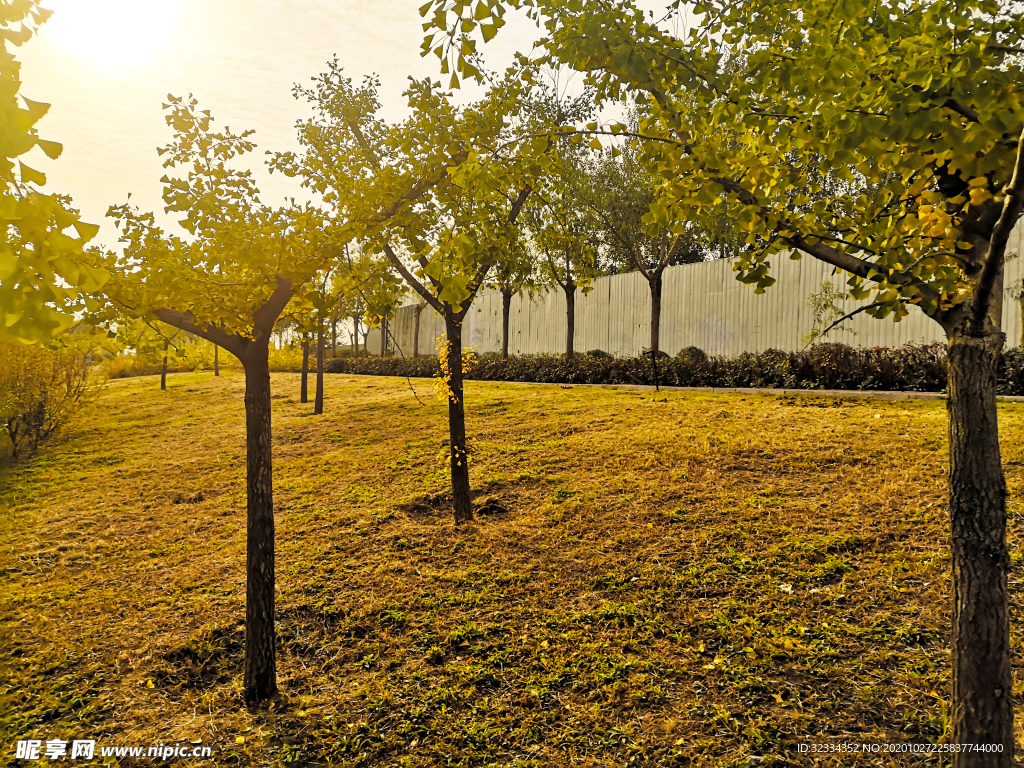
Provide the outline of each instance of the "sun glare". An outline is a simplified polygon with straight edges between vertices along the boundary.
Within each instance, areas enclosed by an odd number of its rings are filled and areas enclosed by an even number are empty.
[[[42,28],[40,35],[48,38],[54,45],[79,58],[107,68],[120,69],[151,63],[156,53],[170,44],[178,14],[178,0],[49,0],[42,5],[54,11],[54,15]]]

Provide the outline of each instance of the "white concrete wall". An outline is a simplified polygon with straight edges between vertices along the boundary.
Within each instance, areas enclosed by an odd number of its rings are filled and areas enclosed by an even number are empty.
[[[844,290],[846,277],[833,274],[833,268],[806,255],[795,261],[784,254],[771,258],[771,274],[778,282],[758,296],[752,286],[737,282],[731,259],[668,268],[664,278],[660,349],[673,355],[686,346],[696,346],[711,354],[730,356],[773,348],[796,350],[803,346],[802,339],[813,328],[814,316],[807,299],[828,279]],[[597,278],[587,296],[577,291],[575,351],[598,349],[620,356],[635,356],[650,344],[650,297],[647,282],[639,272]],[[538,294],[533,300],[523,294],[512,299],[509,333],[510,354],[564,353],[566,332],[565,296],[559,288]],[[915,307],[910,307],[910,315],[897,323],[890,318],[877,320],[862,312],[844,325],[851,330],[834,330],[823,339],[863,347],[894,347],[909,343],[929,343],[945,341],[941,328]],[[501,293],[482,292],[472,304],[464,329],[464,345],[480,353],[501,351]],[[1020,346],[1022,330],[1020,304],[1013,293],[1020,290],[1024,276],[1024,260],[1016,256],[1022,252],[1022,228],[1019,224],[1010,238],[1004,290],[1003,324],[1008,346]],[[428,306],[421,314],[419,354],[434,354],[435,340],[444,336],[444,321]],[[404,356],[412,357],[414,309],[411,305],[399,309],[391,329]],[[373,354],[379,351],[379,330],[370,332],[368,348]],[[857,308],[858,302],[847,301],[846,312]]]

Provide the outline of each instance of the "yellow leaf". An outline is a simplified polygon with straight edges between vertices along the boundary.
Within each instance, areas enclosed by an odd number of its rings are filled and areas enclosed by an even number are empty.
[[[62,152],[63,147],[61,143],[45,140],[37,140],[37,144],[50,159],[57,159]]]
[[[34,183],[40,186],[46,185],[46,175],[25,165],[19,161],[22,183]]]
[[[22,98],[27,108],[34,120],[38,120],[47,113],[50,107],[50,104],[33,101],[22,96]]]
[[[236,737],[235,742],[239,744],[241,744],[245,742],[245,737],[241,735],[237,736]]]
[[[96,236],[101,228],[98,225],[77,221],[73,225],[83,242],[87,242]]]

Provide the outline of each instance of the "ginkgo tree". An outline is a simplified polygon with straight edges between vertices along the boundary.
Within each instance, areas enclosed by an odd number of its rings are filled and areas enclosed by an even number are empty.
[[[1017,4],[986,0],[793,0],[701,0],[681,37],[670,22],[685,10],[678,2],[668,5],[664,19],[649,17],[630,0],[583,4],[572,0],[517,0],[472,4],[458,0],[433,0],[422,9],[433,29],[424,46],[452,62],[457,73],[473,74],[462,38],[480,24],[492,37],[506,7],[523,7],[545,30],[544,55],[587,73],[603,98],[634,94],[647,102],[637,135],[663,182],[646,222],[679,230],[688,219],[723,203],[745,232],[748,247],[737,261],[738,277],[762,292],[772,284],[772,258],[808,255],[845,272],[853,296],[869,301],[866,311],[876,317],[902,317],[913,304],[940,325],[948,338],[949,492],[953,588],[951,742],[994,747],[955,751],[955,766],[1012,766],[1014,738],[1007,581],[1006,488],[1000,454],[996,400],[997,369],[1004,340],[1001,325],[1006,244],[1024,206],[1024,19]]]
[[[598,240],[596,236],[598,221],[592,210],[579,203],[572,191],[584,183],[579,177],[585,173],[575,158],[560,158],[551,172],[542,179],[524,218],[529,232],[528,242],[540,266],[539,271],[549,284],[554,283],[564,294],[566,306],[566,359],[574,359],[576,291],[585,295],[593,289],[593,278],[598,275]]]
[[[0,333],[31,343],[51,340],[75,322],[75,312],[94,311],[100,307],[91,294],[100,289],[108,276],[85,250],[86,244],[99,232],[99,226],[81,221],[68,196],[39,192],[46,182],[45,174],[18,160],[36,146],[52,160],[60,156],[62,145],[40,138],[35,124],[48,112],[50,105],[19,97],[21,66],[9,47],[27,43],[53,12],[40,7],[37,0],[17,0],[0,4],[0,37],[4,41],[0,56],[0,178]]]
[[[510,242],[497,258],[493,267],[488,274],[485,286],[496,290],[502,295],[502,357],[507,359],[509,352],[509,333],[512,298],[526,290],[531,296],[541,283],[537,261],[527,245],[526,238],[522,236]],[[418,349],[420,314],[427,302],[416,304],[414,339],[415,339],[414,356],[418,356]]]
[[[186,169],[185,178],[163,178],[166,210],[185,214],[181,222],[192,238],[169,235],[156,226],[154,217],[127,204],[112,207],[108,214],[115,219],[122,233],[123,252],[109,254],[107,264],[112,277],[105,291],[112,311],[121,316],[151,318],[211,341],[239,358],[245,374],[247,481],[246,629],[244,689],[247,700],[264,700],[276,692],[275,637],[275,562],[269,346],[275,323],[294,294],[323,268],[332,230],[318,209],[293,206],[273,210],[261,204],[251,172],[232,169],[228,162],[255,147],[247,138],[251,132],[212,131],[209,111],[199,111],[196,99],[168,97],[166,122],[174,131],[173,142],[159,151],[166,156],[165,167]]]
[[[547,141],[512,142],[512,124],[519,113],[528,79],[512,69],[478,101],[458,108],[437,82],[412,81],[406,93],[412,116],[392,125],[378,118],[377,80],[369,77],[356,87],[334,59],[310,89],[296,88],[295,95],[310,101],[315,116],[299,125],[299,140],[305,151],[300,155],[285,153],[275,156],[271,167],[298,176],[335,208],[336,219],[371,252],[382,252],[408,285],[445,320],[446,335],[442,366],[446,373],[453,511],[457,523],[473,520],[466,445],[462,329],[470,307],[496,260],[518,236],[516,222],[542,164],[531,150],[545,151]]]

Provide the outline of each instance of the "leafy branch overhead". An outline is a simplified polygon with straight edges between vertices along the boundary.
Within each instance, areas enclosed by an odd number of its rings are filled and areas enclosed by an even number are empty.
[[[31,342],[49,341],[75,322],[75,313],[98,310],[100,304],[92,295],[106,282],[108,274],[94,265],[92,255],[86,252],[86,244],[99,232],[99,226],[82,222],[67,195],[40,193],[39,189],[46,184],[46,176],[20,159],[36,146],[50,159],[58,159],[63,149],[59,143],[40,138],[35,124],[48,112],[50,105],[20,97],[20,64],[8,47],[27,43],[53,12],[39,7],[36,0],[0,4],[0,35],[3,39],[3,49],[0,53],[0,270],[0,334]]]
[[[794,6],[768,2],[702,3],[687,35],[679,36],[626,0],[596,5],[554,0],[471,3],[437,0],[423,7],[431,50],[451,57],[457,73],[473,76],[473,68],[460,49],[480,26],[499,22],[506,8],[524,8],[546,30],[544,58],[584,70],[604,101],[632,91],[647,94],[639,129],[666,182],[652,216],[682,232],[686,222],[723,203],[744,230],[748,247],[737,267],[742,279],[762,289],[771,284],[770,258],[782,250],[803,251],[848,272],[851,293],[875,300],[874,316],[905,315],[907,303],[919,304],[928,314],[955,324],[971,297],[988,249],[988,238],[1006,202],[1022,124],[1018,68],[1012,57],[1021,46],[1024,23],[1019,16],[999,13],[998,3],[981,0],[952,4],[809,0]],[[826,196],[820,186],[826,176],[834,185]],[[666,20],[683,12],[672,5]]]

